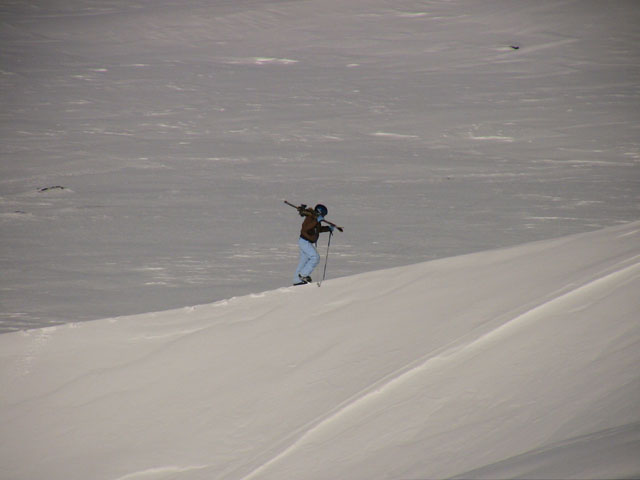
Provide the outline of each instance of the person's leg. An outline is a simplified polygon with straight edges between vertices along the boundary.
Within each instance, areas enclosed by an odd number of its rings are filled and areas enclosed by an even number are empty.
[[[293,278],[293,283],[295,284],[300,282],[300,275],[302,270],[306,264],[309,260],[309,256],[306,252],[306,246],[310,243],[299,237],[298,245],[299,243],[299,262]]]
[[[300,245],[306,256],[307,260],[301,268],[299,272],[300,276],[305,277],[309,276],[318,264],[320,260],[320,256],[317,251],[314,245],[311,243],[302,239]]]

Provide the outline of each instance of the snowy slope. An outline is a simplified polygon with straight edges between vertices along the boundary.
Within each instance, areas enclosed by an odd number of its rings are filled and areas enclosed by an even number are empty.
[[[0,3],[0,332],[183,307],[288,286],[296,261],[298,218],[281,200],[329,205],[329,218],[347,228],[333,243],[332,278],[594,230],[640,219],[640,29],[640,2],[402,0],[27,0]]]
[[[331,280],[321,286],[290,287],[189,308],[10,333],[0,336],[0,460],[4,478],[21,479],[321,479],[498,478],[628,478],[640,476],[640,410],[640,347],[640,221],[593,232]]]

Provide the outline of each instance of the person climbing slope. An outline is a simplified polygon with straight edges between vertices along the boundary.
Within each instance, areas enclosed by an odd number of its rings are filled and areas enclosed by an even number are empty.
[[[321,232],[333,232],[335,226],[331,225],[324,226],[320,224],[328,212],[328,208],[320,203],[312,210],[303,205],[297,208],[300,215],[305,217],[301,227],[300,236],[298,242],[300,253],[299,262],[293,280],[293,285],[303,285],[312,282],[311,274],[320,261],[320,257],[315,246]]]

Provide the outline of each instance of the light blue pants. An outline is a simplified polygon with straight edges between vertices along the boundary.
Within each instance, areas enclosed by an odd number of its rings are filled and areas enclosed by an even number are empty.
[[[298,266],[295,273],[293,283],[300,283],[300,277],[310,276],[311,273],[318,264],[320,260],[320,256],[312,243],[300,237],[298,242],[300,251],[300,258]]]

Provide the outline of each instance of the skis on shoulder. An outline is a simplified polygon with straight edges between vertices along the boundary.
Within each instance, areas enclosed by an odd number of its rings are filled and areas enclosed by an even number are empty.
[[[309,207],[305,204],[298,205],[298,206],[285,200],[284,199],[284,203],[298,210],[299,216],[311,216],[316,214],[313,209]],[[337,225],[325,219],[324,218],[321,222],[325,223],[335,228],[341,232],[344,231],[343,227]]]

